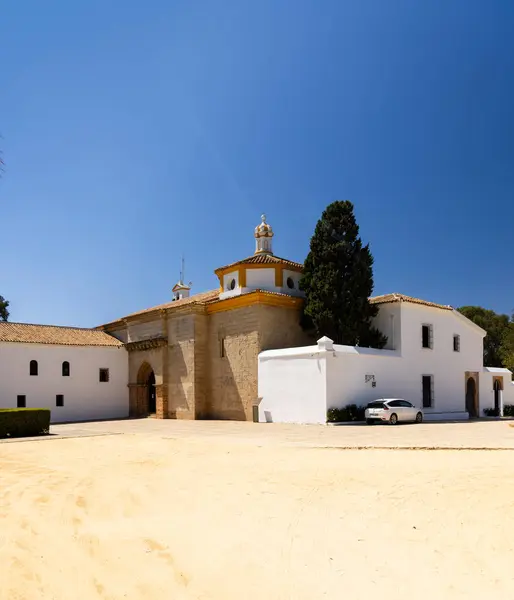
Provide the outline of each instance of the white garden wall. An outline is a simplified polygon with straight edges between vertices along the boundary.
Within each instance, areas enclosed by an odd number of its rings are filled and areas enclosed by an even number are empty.
[[[272,350],[264,352],[259,355],[258,375],[258,395],[264,399],[259,406],[259,422],[307,423],[326,423],[326,360],[324,354],[320,354],[318,346],[310,346],[301,348],[280,350]]]
[[[129,410],[128,387],[128,354],[124,347],[78,346],[63,346],[44,344],[2,342],[0,346],[0,408],[13,408],[17,406],[17,395],[26,395],[26,408],[50,408],[52,422],[78,421],[127,417]],[[109,382],[99,382],[99,368],[109,368]],[[38,361],[38,376],[29,376],[29,366],[31,360]],[[62,376],[62,361],[70,362],[70,377]],[[64,395],[64,407],[56,407],[56,394]]]

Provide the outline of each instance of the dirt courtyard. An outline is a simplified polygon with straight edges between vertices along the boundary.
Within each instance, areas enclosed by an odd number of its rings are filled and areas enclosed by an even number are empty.
[[[205,423],[200,426],[146,421],[55,427],[55,431],[85,436],[0,444],[0,596],[2,600],[182,599],[227,600],[408,599],[513,599],[514,481],[514,450],[345,450],[310,440],[345,438],[344,428],[293,428],[268,439],[258,425],[248,429],[231,424]],[[490,423],[491,438],[514,439],[514,430],[505,423]],[[412,436],[411,430],[396,428],[394,436]],[[213,435],[215,428],[235,435]],[[379,438],[392,428],[377,429]]]

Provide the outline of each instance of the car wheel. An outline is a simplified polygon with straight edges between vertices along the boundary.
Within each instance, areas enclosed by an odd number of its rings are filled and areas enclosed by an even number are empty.
[[[396,413],[392,413],[389,422],[391,425],[396,425],[398,422],[398,418]]]
[[[366,419],[367,426],[368,425],[372,425],[374,423],[373,419]]]
[[[422,423],[423,419],[423,414],[420,412],[418,412],[416,416],[416,423]]]

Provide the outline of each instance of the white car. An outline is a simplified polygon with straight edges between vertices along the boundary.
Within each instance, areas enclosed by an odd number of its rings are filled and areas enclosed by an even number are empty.
[[[392,425],[394,425],[401,421],[421,423],[423,420],[423,414],[422,410],[416,407],[411,403],[403,399],[395,398],[391,399],[382,399],[370,402],[365,410],[366,424],[372,424],[375,422],[387,422]]]

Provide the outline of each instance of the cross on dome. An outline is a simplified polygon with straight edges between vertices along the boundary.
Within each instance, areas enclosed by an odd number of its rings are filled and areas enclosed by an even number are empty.
[[[273,254],[272,249],[272,238],[274,234],[271,226],[266,221],[266,215],[262,213],[261,218],[261,222],[255,229],[255,233],[256,245],[255,254]]]

